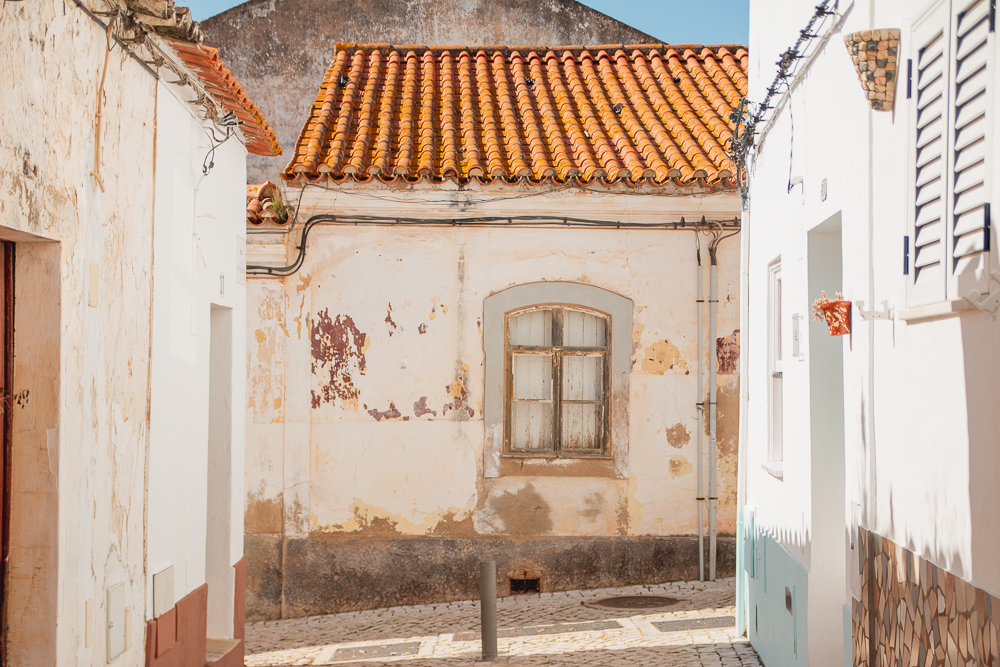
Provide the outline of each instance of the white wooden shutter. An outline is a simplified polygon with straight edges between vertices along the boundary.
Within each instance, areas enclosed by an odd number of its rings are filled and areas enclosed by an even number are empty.
[[[910,112],[914,153],[911,215],[912,257],[910,303],[914,305],[944,300],[946,293],[946,276],[949,269],[946,228],[947,164],[948,93],[949,17],[948,5],[942,3],[915,26],[913,32],[912,78],[910,82]]]
[[[950,279],[949,298],[961,298],[974,289],[981,292],[986,286],[989,263],[986,215],[989,191],[991,100],[996,75],[992,55],[994,49],[989,28],[989,0],[955,0],[952,20],[953,36],[952,110],[950,128],[951,159],[950,256],[954,278]]]

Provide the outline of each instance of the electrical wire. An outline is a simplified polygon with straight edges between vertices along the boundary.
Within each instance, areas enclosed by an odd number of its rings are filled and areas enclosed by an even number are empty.
[[[521,228],[625,229],[632,230],[669,230],[703,232],[707,229],[717,229],[713,246],[717,244],[719,231],[734,230],[731,235],[739,232],[741,227],[739,219],[735,218],[730,221],[708,220],[703,216],[698,222],[689,222],[683,217],[678,222],[643,223],[549,216],[486,216],[451,219],[438,219],[368,216],[343,216],[328,214],[311,216],[304,225],[295,260],[287,266],[247,265],[246,270],[247,275],[263,275],[281,277],[293,276],[304,264],[306,245],[310,232],[319,224],[346,226],[433,227],[488,227],[504,229]]]

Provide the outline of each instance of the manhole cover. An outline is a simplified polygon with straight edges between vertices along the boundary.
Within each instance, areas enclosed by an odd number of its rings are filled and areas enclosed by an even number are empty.
[[[670,632],[706,629],[734,628],[736,620],[734,616],[720,616],[716,617],[712,617],[653,622],[652,625],[661,632]]]
[[[594,606],[602,608],[637,610],[645,610],[656,609],[670,606],[676,604],[678,600],[667,596],[649,595],[635,595],[633,596],[624,596],[601,599],[588,603],[588,606]]]

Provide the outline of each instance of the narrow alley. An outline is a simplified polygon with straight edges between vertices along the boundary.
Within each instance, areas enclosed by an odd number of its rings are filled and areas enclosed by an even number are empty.
[[[498,599],[499,653],[498,664],[515,666],[544,665],[657,666],[756,667],[762,664],[745,638],[735,636],[734,579],[721,579],[715,582],[690,582],[510,596]],[[352,612],[247,625],[247,665],[253,667],[282,667],[292,665],[404,665],[408,667],[452,667],[481,664],[479,636],[480,609],[477,602],[467,601]],[[639,604],[656,596],[671,598],[658,607],[635,606],[619,608],[601,606],[600,601],[625,597],[624,604],[636,605],[636,596],[643,597]]]

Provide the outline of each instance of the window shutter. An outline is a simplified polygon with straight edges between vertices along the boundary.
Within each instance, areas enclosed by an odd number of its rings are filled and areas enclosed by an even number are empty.
[[[945,219],[947,161],[948,57],[947,5],[941,4],[914,29],[913,86],[910,111],[914,151],[912,217],[913,256],[910,301],[914,304],[935,302],[945,298],[947,259]]]
[[[989,200],[989,139],[991,84],[995,75],[991,54],[994,48],[989,31],[990,0],[976,0],[957,7],[953,22],[954,73],[952,77],[951,152],[951,181],[952,211],[950,216],[952,240],[951,257],[956,287],[950,297],[961,298],[971,290],[984,288],[989,267],[986,211]]]

